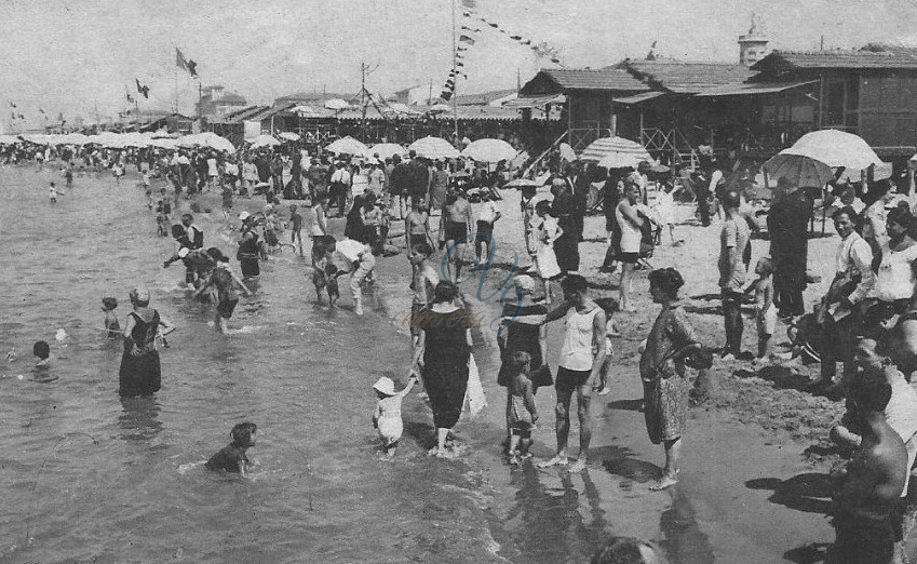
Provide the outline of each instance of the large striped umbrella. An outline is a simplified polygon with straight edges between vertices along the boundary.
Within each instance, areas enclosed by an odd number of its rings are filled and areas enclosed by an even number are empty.
[[[762,167],[772,179],[787,178],[795,187],[807,187],[822,188],[830,181],[834,179],[834,174],[831,168],[823,162],[806,156],[789,153],[787,148],[765,162]]]
[[[640,162],[645,161],[652,165],[656,163],[642,145],[627,139],[615,136],[598,139],[585,148],[579,156],[580,160],[596,162],[600,166],[607,168],[637,168]]]

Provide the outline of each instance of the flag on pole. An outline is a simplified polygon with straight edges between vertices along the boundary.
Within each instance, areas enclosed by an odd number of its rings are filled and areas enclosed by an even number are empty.
[[[139,81],[140,80],[135,78],[136,85],[138,93],[142,94],[146,100],[147,98],[148,100],[149,88],[149,87],[140,83]]]
[[[183,70],[188,71],[188,63],[186,59],[180,50],[176,46],[176,63],[177,67]]]
[[[17,108],[17,107],[11,100],[9,103],[11,108]]]
[[[193,78],[198,76],[196,70],[197,63],[193,60],[189,60],[187,63],[188,70]]]

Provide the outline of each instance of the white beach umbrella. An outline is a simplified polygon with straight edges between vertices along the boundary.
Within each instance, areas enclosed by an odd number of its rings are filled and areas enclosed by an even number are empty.
[[[326,151],[337,154],[344,154],[367,158],[372,156],[367,146],[358,140],[350,136],[346,136],[333,142],[324,148]]]
[[[265,134],[261,134],[250,140],[247,140],[251,145],[252,148],[266,147],[273,146],[277,146],[281,144],[278,140],[270,135]]]
[[[580,155],[580,160],[597,162],[599,166],[607,168],[637,168],[639,163],[645,161],[652,165],[656,163],[642,145],[633,141],[615,136],[598,139],[585,148]]]
[[[297,141],[301,139],[300,135],[294,132],[281,132],[276,135],[281,138],[288,141]]]
[[[465,157],[478,162],[494,163],[505,160],[513,160],[519,152],[508,143],[502,140],[485,138],[474,141],[467,146],[460,154]]]
[[[764,163],[762,167],[772,179],[787,178],[795,187],[815,187],[820,188],[835,178],[833,172],[827,164],[809,157],[781,152]]]
[[[427,136],[416,141],[408,147],[409,151],[413,150],[419,156],[431,159],[447,159],[456,158],[461,154],[447,140],[440,138],[431,136]]]
[[[842,167],[860,170],[866,169],[872,165],[880,165],[882,161],[866,141],[856,135],[836,130],[830,129],[811,132],[803,136],[789,148],[783,150],[780,154],[791,154],[809,157],[832,167]]]
[[[388,159],[396,155],[405,156],[407,153],[406,149],[402,146],[394,143],[380,143],[375,145],[368,150],[370,155],[374,155],[378,154],[381,159]]]

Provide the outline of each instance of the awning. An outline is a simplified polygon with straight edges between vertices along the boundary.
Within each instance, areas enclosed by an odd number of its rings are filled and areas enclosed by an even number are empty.
[[[563,103],[567,100],[564,94],[554,94],[552,95],[530,97],[521,97],[505,102],[501,107],[510,108],[515,108],[519,109],[528,108],[542,108],[549,104],[556,103]]]
[[[624,97],[613,98],[613,102],[628,105],[638,104],[646,101],[654,99],[665,94],[665,92],[659,91],[652,91]]]
[[[701,97],[714,97],[769,94],[781,92],[802,86],[816,83],[818,81],[804,81],[806,82],[783,83],[743,83],[729,84],[716,87],[697,93],[696,96]]]

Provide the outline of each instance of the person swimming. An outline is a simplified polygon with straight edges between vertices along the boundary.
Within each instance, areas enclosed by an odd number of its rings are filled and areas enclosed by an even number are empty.
[[[255,446],[255,436],[257,429],[257,425],[250,422],[245,422],[234,425],[230,434],[232,442],[210,458],[205,465],[208,470],[224,470],[228,472],[238,473],[244,477],[247,469],[254,464],[246,456],[247,449]]]

